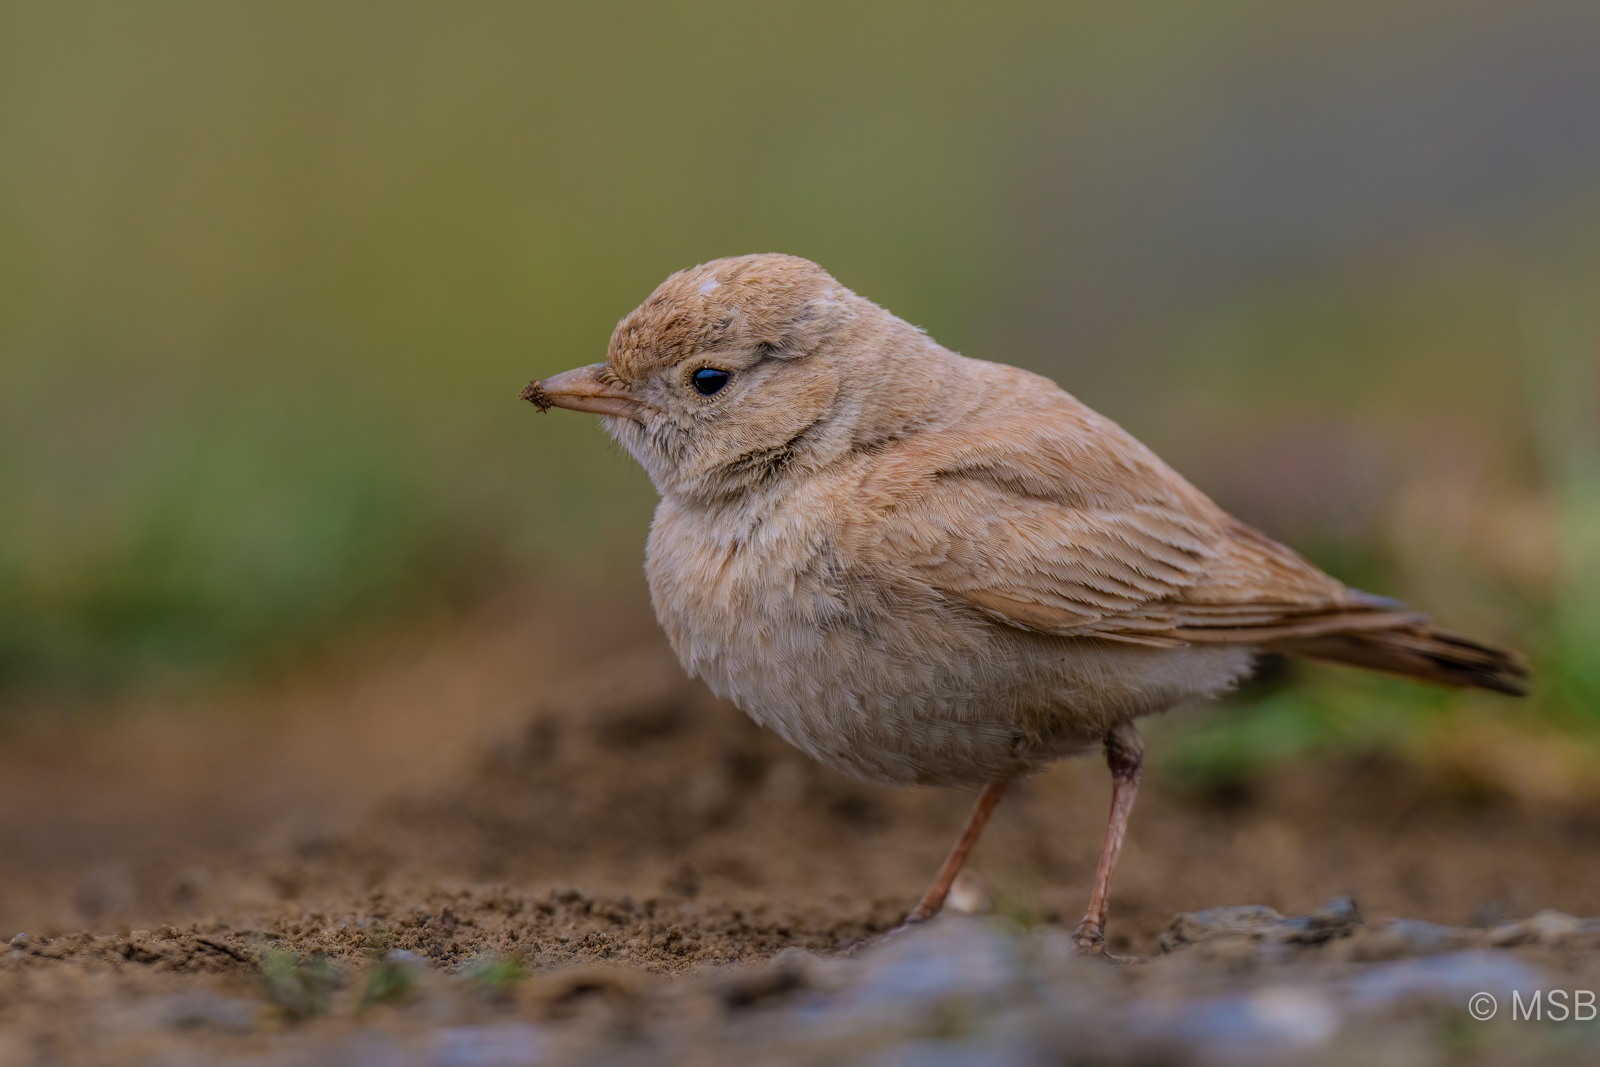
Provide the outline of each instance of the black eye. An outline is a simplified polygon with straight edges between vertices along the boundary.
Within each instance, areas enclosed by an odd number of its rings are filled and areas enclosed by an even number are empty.
[[[692,381],[695,388],[701,395],[710,396],[721,390],[728,382],[731,376],[729,372],[723,370],[707,367],[695,371],[692,375]]]

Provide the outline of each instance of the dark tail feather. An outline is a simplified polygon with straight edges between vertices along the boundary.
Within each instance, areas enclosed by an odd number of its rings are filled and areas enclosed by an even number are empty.
[[[1356,666],[1455,687],[1476,687],[1516,696],[1526,695],[1528,671],[1519,655],[1420,624],[1390,629],[1360,630],[1275,642],[1265,646],[1267,650]]]

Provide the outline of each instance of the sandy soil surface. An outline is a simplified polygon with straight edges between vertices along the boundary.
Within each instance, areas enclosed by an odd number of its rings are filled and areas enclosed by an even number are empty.
[[[19,935],[0,951],[0,1065],[92,1062],[307,1062],[355,1034],[482,1029],[472,1054],[438,1051],[414,1062],[557,1062],[518,1025],[605,1027],[610,1049],[623,1049],[642,1018],[721,1011],[793,988],[855,982],[805,971],[896,925],[941,860],[972,798],[955,792],[877,788],[827,772],[681,676],[641,604],[593,618],[497,612],[317,668],[266,690],[155,702],[71,727],[14,727],[0,755],[0,941]],[[1150,956],[1176,913],[1253,903],[1303,915],[1337,894],[1354,896],[1371,930],[1393,915],[1480,930],[1543,910],[1600,915],[1600,815],[1577,805],[1532,804],[1385,761],[1347,759],[1281,768],[1244,795],[1191,796],[1148,774],[1113,897],[1112,950]],[[956,898],[966,910],[1003,917],[1005,929],[1043,944],[1076,921],[1087,898],[1109,790],[1103,766],[1077,760],[1021,784],[1003,803]]]

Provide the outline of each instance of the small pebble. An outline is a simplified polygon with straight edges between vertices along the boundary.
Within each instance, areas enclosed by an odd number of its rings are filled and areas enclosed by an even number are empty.
[[[1525,924],[1531,933],[1542,943],[1554,943],[1579,931],[1582,921],[1576,917],[1553,909],[1544,909],[1532,916]]]
[[[1235,941],[1266,946],[1315,944],[1349,935],[1362,925],[1363,920],[1352,897],[1333,898],[1317,910],[1307,915],[1290,918],[1267,906],[1255,905],[1220,907],[1175,916],[1168,931],[1162,934],[1159,945],[1163,953],[1168,953],[1185,946],[1213,941]]]

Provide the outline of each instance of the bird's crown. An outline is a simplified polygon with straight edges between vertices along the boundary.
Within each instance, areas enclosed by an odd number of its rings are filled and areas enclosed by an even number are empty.
[[[800,356],[847,315],[851,293],[818,265],[799,257],[780,254],[756,254],[715,260],[672,275],[616,327],[609,344],[607,362],[612,372],[625,381],[636,381],[698,353],[740,348],[761,349],[764,356]]]

